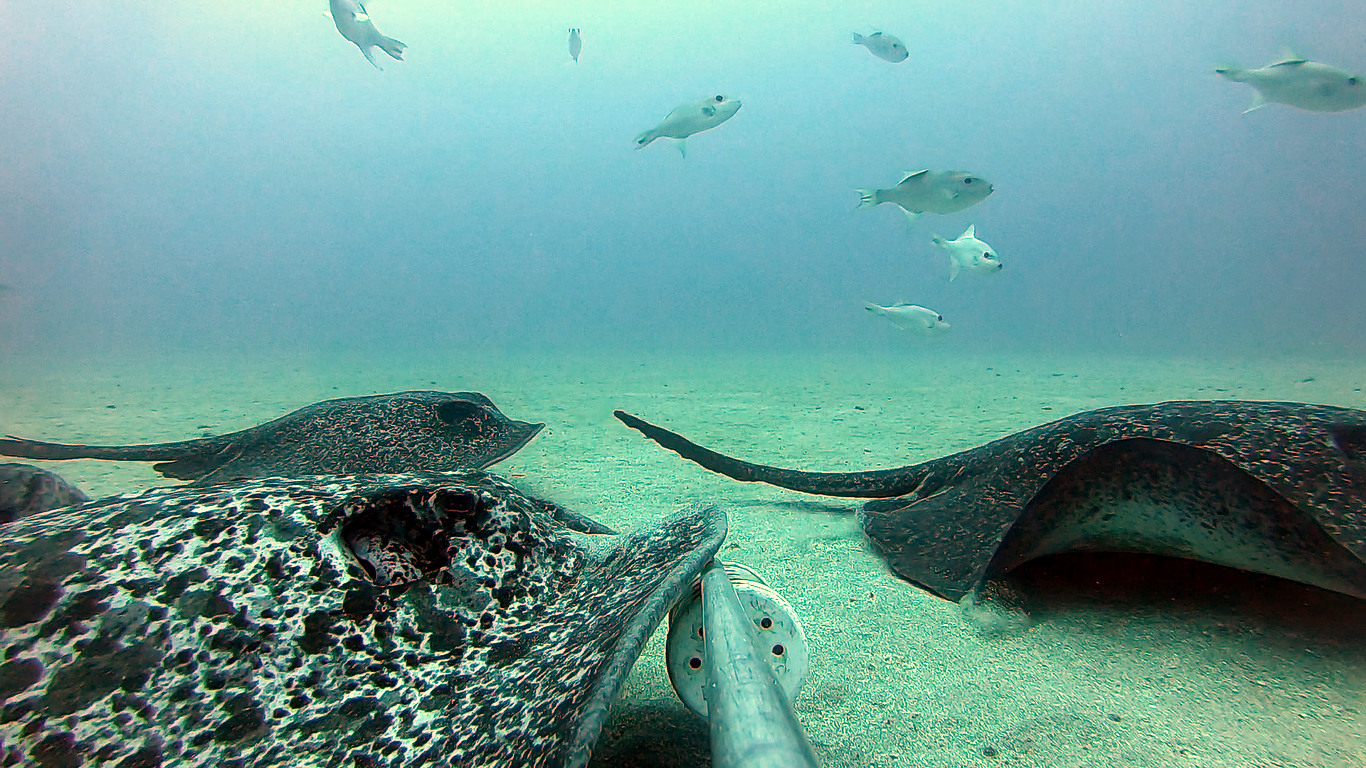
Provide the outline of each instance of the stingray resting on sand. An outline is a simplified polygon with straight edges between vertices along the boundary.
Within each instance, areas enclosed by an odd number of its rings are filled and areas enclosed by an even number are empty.
[[[0,684],[0,763],[25,765],[362,766],[583,766],[615,697],[652,631],[720,546],[727,529],[723,510],[696,504],[630,536],[590,536],[569,531],[546,511],[554,505],[527,497],[494,476],[474,472],[255,480],[209,488],[156,489],[38,514],[0,528]]]
[[[725,476],[819,495],[870,498],[862,512],[863,531],[898,575],[948,599],[988,593],[1017,567],[1042,556],[1067,552],[1130,552],[1195,560],[1275,576],[1366,599],[1366,410],[1295,403],[1228,401],[1177,401],[1088,411],[1005,437],[974,449],[902,468],[859,472],[807,472],[750,464],[703,448],[674,433],[617,410],[616,417],[669,450]]]
[[[206,484],[245,478],[484,469],[509,457],[526,445],[545,425],[507,419],[485,395],[473,392],[410,391],[390,394],[329,400],[307,406],[266,424],[224,435],[163,444],[119,446],[65,445],[16,438],[0,439],[0,455],[42,460],[95,459],[122,461],[157,461],[153,468],[164,476]]]
[[[0,525],[26,516],[51,509],[77,504],[89,500],[84,493],[56,474],[34,466],[15,463],[0,464]]]

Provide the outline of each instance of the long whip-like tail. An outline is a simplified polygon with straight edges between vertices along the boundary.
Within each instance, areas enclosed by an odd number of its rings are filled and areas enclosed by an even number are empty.
[[[922,465],[883,470],[855,472],[806,472],[750,463],[726,456],[698,445],[677,434],[616,409],[614,416],[628,426],[669,450],[709,470],[742,482],[759,482],[805,493],[829,496],[867,498],[880,498],[901,496],[916,490],[926,473]]]

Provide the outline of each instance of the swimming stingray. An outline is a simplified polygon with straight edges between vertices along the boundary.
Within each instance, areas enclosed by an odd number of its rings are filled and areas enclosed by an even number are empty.
[[[726,517],[718,507],[694,505],[632,536],[585,536],[557,523],[551,504],[527,497],[494,476],[472,472],[257,480],[211,488],[163,488],[39,514],[0,528],[0,678],[0,761],[7,765],[210,766],[583,766],[629,669],[661,619],[722,544]]]
[[[310,405],[264,425],[224,435],[164,444],[121,446],[64,445],[16,438],[0,439],[0,455],[46,460],[89,458],[122,461],[159,461],[153,468],[166,477],[210,483],[242,478],[484,469],[516,453],[545,426],[541,423],[529,423],[507,419],[485,395],[473,392],[410,391],[391,394],[329,400]]]
[[[951,600],[1001,582],[1020,564],[1046,555],[1072,551],[1124,551],[1197,560],[1284,578],[1366,599],[1366,410],[1294,403],[1227,401],[1180,401],[1092,410],[1024,431],[967,451],[905,467],[874,471],[829,473],[796,471],[752,464],[718,454],[619,410],[614,413],[621,421],[683,457],[728,477],[820,495],[870,498],[861,514],[865,533],[897,574]]]

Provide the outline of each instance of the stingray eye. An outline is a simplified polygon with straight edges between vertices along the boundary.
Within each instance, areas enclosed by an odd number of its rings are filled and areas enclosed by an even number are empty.
[[[438,418],[445,423],[452,425],[470,420],[482,412],[481,406],[462,400],[450,400],[437,406],[436,411]]]
[[[724,102],[724,96],[723,95],[719,95],[715,96],[715,98],[716,103],[720,103]]]

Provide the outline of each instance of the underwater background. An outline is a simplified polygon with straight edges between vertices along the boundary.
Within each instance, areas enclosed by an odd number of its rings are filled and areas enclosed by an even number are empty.
[[[944,343],[974,351],[1131,351],[1212,354],[1361,354],[1366,327],[1360,308],[1366,234],[1366,113],[1315,114],[1276,104],[1244,116],[1253,90],[1213,74],[1219,63],[1261,67],[1287,50],[1350,70],[1366,63],[1366,6],[1349,2],[784,2],[538,2],[460,3],[378,0],[366,6],[379,30],[409,45],[402,63],[378,54],[379,72],[338,34],[322,2],[157,3],[153,2],[8,2],[0,142],[1,351],[360,349],[904,349],[900,331],[863,311],[862,302],[924,304],[954,326]],[[892,205],[859,212],[856,187],[889,187],[919,168],[966,170],[989,179],[996,192],[979,206],[947,216],[926,215],[909,232]],[[692,139],[686,160],[664,140],[634,152],[632,138],[679,104],[717,92],[744,100],[737,117]],[[947,280],[947,261],[930,236],[956,237],[969,224],[1001,254],[1003,273]],[[852,32],[898,34],[911,56],[894,65],[851,43]],[[566,51],[567,29],[581,28],[584,51],[576,65]]]

